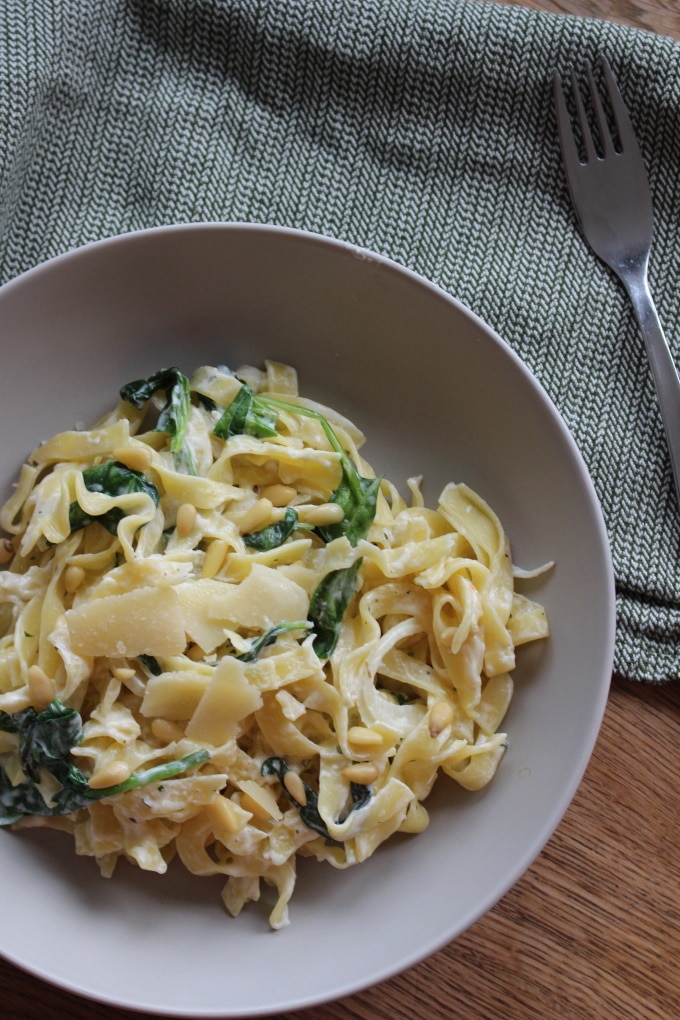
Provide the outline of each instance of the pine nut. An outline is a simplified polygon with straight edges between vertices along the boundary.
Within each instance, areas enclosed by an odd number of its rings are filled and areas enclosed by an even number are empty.
[[[113,449],[113,458],[121,463],[125,466],[134,471],[143,472],[150,467],[153,459],[152,451],[146,445],[130,445]]]
[[[297,494],[297,490],[293,487],[279,483],[275,483],[262,488],[260,492],[260,496],[269,500],[274,507],[283,507],[288,505]]]
[[[369,753],[373,751],[381,750],[383,745],[383,739],[380,733],[370,728],[361,726],[353,726],[348,729],[347,737],[349,742],[354,749]]]
[[[287,771],[284,775],[283,780],[283,784],[289,794],[300,806],[304,807],[307,802],[307,797],[304,784],[299,774],[293,771]]]
[[[154,718],[151,723],[151,731],[155,738],[162,744],[169,744],[181,740],[184,736],[184,730],[175,722],[161,718]]]
[[[350,782],[362,785],[369,785],[377,780],[379,773],[379,769],[375,764],[369,763],[355,763],[345,767],[341,773],[344,778]]]
[[[56,697],[56,686],[54,680],[48,676],[39,665],[35,664],[28,668],[27,679],[29,691],[33,705],[39,712],[45,709]]]
[[[0,542],[0,564],[5,564],[10,562],[14,555],[14,547],[12,541],[9,539],[2,539]]]
[[[444,729],[452,723],[454,716],[453,708],[447,701],[438,701],[433,706],[430,712],[429,721],[429,732],[432,737],[436,737],[442,733]]]
[[[222,566],[226,557],[228,549],[228,543],[222,539],[215,539],[210,544],[206,552],[201,574],[202,578],[214,578]]]
[[[112,676],[117,680],[123,683],[130,680],[135,674],[135,670],[129,667],[114,667],[111,671]]]
[[[91,789],[104,789],[111,786],[115,786],[128,780],[132,772],[131,768],[124,761],[114,761],[103,766],[94,773],[89,779],[88,784]]]
[[[239,530],[241,534],[247,534],[258,530],[267,524],[271,522],[273,507],[271,500],[264,498],[260,498],[244,515],[239,522]]]
[[[184,538],[188,536],[192,531],[195,525],[197,514],[195,506],[189,503],[183,503],[178,507],[176,517],[176,530],[179,537]]]
[[[300,506],[297,510],[299,519],[304,523],[316,526],[325,526],[341,522],[344,518],[344,510],[339,504],[331,502],[321,504],[308,506]]]
[[[64,571],[63,578],[64,588],[67,594],[72,594],[78,589],[85,579],[85,571],[80,565],[70,564]]]
[[[235,835],[243,825],[243,819],[239,815],[236,807],[228,798],[220,794],[205,809],[211,823],[214,835],[223,842]]]

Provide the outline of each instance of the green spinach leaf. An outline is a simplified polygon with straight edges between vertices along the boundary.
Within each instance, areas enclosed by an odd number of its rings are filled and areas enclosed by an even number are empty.
[[[372,788],[368,785],[351,782],[350,787],[351,808],[349,813],[360,809],[368,804],[372,795]]]
[[[301,820],[313,831],[320,835],[330,843],[336,846],[342,846],[341,842],[331,837],[327,826],[318,809],[318,794],[308,784],[303,781],[306,801],[304,806],[292,796],[285,785],[284,778],[287,772],[291,771],[284,758],[274,756],[265,760],[261,767],[261,775],[266,776],[276,775],[290,801],[298,810]],[[370,786],[357,784],[352,782],[350,786],[351,808],[343,815],[342,822],[354,811],[366,806],[372,797],[372,790]]]
[[[255,395],[250,387],[243,384],[235,397],[225,410],[214,429],[214,434],[220,438],[226,439],[238,435],[247,435],[259,438],[267,438],[276,436],[277,413],[269,408],[261,398]]]
[[[143,653],[138,656],[138,659],[142,665],[146,667],[151,675],[158,676],[162,673],[162,668],[157,659],[153,656],[148,654]]]
[[[326,659],[331,655],[337,643],[345,614],[351,599],[355,593],[357,576],[362,560],[358,560],[348,568],[343,568],[329,572],[321,581],[310,597],[309,618],[315,632],[314,649],[319,658]]]
[[[284,622],[273,626],[267,630],[259,637],[253,640],[248,650],[233,657],[245,663],[253,662],[257,660],[264,649],[274,643],[278,637],[282,634],[298,630],[307,630],[313,625],[308,621],[294,621],[290,622]]]
[[[82,721],[79,713],[56,700],[39,713],[32,707],[10,716],[6,713],[0,713],[0,729],[19,735],[19,756],[26,781],[13,787],[4,770],[0,768],[0,826],[8,825],[27,815],[52,816],[70,814],[92,802],[175,777],[208,760],[209,752],[201,749],[175,761],[165,763],[134,773],[125,782],[102,789],[93,789],[89,786],[87,778],[70,760],[70,752],[82,739]],[[46,804],[38,788],[42,768],[51,774],[62,787],[53,798],[50,806]]]
[[[260,551],[267,551],[282,545],[286,540],[299,526],[298,515],[294,508],[288,507],[282,519],[260,530],[243,535],[243,541],[247,547]]]
[[[261,767],[262,776],[276,775],[291,802],[298,810],[301,819],[306,826],[334,845],[341,845],[338,841],[332,838],[326,824],[318,811],[318,795],[309,785],[303,782],[306,797],[306,801],[303,805],[291,795],[286,788],[284,782],[285,775],[290,769],[284,759],[279,757],[270,757],[264,761]]]
[[[344,516],[342,521],[335,524],[317,528],[317,532],[327,542],[339,537],[345,536],[353,546],[366,536],[375,518],[377,499],[381,483],[381,478],[366,478],[358,474],[351,462],[343,463],[343,480],[328,502],[336,502],[343,508]]]
[[[345,535],[353,546],[366,535],[375,517],[377,498],[381,482],[381,478],[366,478],[361,475],[341,444],[332,426],[325,416],[314,409],[265,395],[256,395],[244,384],[215,427],[214,433],[221,438],[242,434],[263,437],[276,435],[279,411],[311,418],[319,422],[333,450],[340,455],[342,471],[342,481],[329,500],[340,504],[344,511],[344,519],[336,524],[315,529],[325,542]]]
[[[141,409],[154,393],[160,391],[166,393],[166,401],[159,414],[155,430],[167,432],[170,437],[170,449],[173,455],[176,469],[191,474],[196,473],[191,451],[185,441],[191,405],[190,388],[190,381],[178,368],[173,367],[159,370],[148,378],[133,381],[120,388],[120,397]]]
[[[119,462],[113,460],[87,468],[83,472],[84,485],[90,492],[100,492],[113,498],[133,492],[143,492],[151,497],[155,505],[159,504],[160,496],[158,490],[142,473],[129,469]],[[71,532],[78,530],[96,521],[113,534],[116,534],[118,524],[125,515],[122,509],[115,507],[103,514],[95,516],[86,513],[75,500],[69,507],[69,522]]]
[[[316,410],[271,397],[263,396],[259,397],[261,403],[273,409],[309,417],[319,422],[333,450],[340,455],[340,461],[342,469],[342,481],[330,498],[330,502],[336,502],[341,505],[345,513],[344,519],[335,525],[316,528],[317,533],[326,541],[345,535],[353,546],[366,535],[375,517],[377,498],[382,478],[366,478],[360,475],[356,467],[342,446],[332,426],[325,416]]]

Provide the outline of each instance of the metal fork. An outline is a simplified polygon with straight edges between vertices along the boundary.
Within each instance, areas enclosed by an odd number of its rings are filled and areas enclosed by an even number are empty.
[[[665,430],[677,494],[680,501],[680,379],[661,326],[648,285],[647,270],[653,235],[653,211],[646,170],[629,116],[608,62],[602,56],[601,66],[619,141],[616,148],[590,64],[586,64],[586,74],[603,155],[598,154],[595,138],[589,126],[585,105],[573,69],[571,73],[571,85],[586,157],[585,162],[581,161],[560,76],[556,70],[553,77],[554,93],[561,146],[571,198],[584,235],[593,251],[617,274],[629,294],[645,342]]]

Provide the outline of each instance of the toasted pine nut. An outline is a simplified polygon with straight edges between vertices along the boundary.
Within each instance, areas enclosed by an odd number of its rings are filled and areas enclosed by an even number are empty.
[[[219,839],[223,841],[227,840],[238,832],[243,827],[244,821],[239,815],[238,810],[231,800],[220,794],[205,809],[211,823],[214,835]]]
[[[135,670],[130,667],[114,667],[111,671],[113,678],[123,683],[131,679],[135,674]]]
[[[9,539],[2,539],[0,542],[0,564],[10,563],[14,555],[14,547],[12,541]]]
[[[345,767],[341,773],[344,778],[349,781],[361,785],[369,785],[377,779],[379,774],[379,769],[375,764],[369,763],[354,763]]]
[[[297,490],[293,487],[279,483],[276,483],[263,487],[260,492],[260,497],[269,499],[274,507],[283,507],[288,505],[297,494]]]
[[[85,570],[79,565],[71,564],[66,567],[63,576],[63,581],[65,590],[68,594],[72,594],[78,589],[85,579]]]
[[[267,498],[260,498],[244,515],[239,522],[239,530],[241,534],[247,534],[260,529],[272,521],[273,503]]]
[[[331,502],[321,504],[308,506],[300,506],[297,510],[300,521],[315,526],[324,526],[341,522],[344,518],[344,510],[339,504]]]
[[[161,718],[153,718],[151,725],[151,730],[155,738],[160,742],[165,744],[169,744],[184,738],[184,730],[175,722]]]
[[[39,665],[35,664],[28,668],[27,678],[29,691],[33,705],[40,712],[49,705],[56,697],[56,686],[54,680],[48,676]]]
[[[284,775],[283,780],[283,784],[289,794],[299,805],[304,807],[307,802],[307,797],[303,781],[297,772],[288,770]]]
[[[454,717],[453,707],[447,701],[438,701],[432,707],[429,718],[429,732],[432,737],[438,736],[444,729],[450,725]]]
[[[369,753],[372,751],[377,751],[383,748],[383,739],[380,733],[368,727],[358,726],[353,726],[348,729],[347,737],[349,742],[354,749]]]
[[[195,525],[197,514],[195,506],[189,503],[183,503],[178,507],[176,517],[176,530],[179,537],[182,538],[187,537],[191,532]]]
[[[130,444],[113,450],[113,458],[123,464],[131,470],[136,471],[143,472],[149,468],[153,459],[153,454],[150,448],[142,444]]]
[[[113,761],[97,770],[89,779],[88,784],[91,789],[104,789],[108,787],[117,785],[129,779],[132,772],[131,768],[124,762],[119,760]]]
[[[202,578],[211,578],[215,576],[223,565],[228,549],[228,543],[222,539],[215,539],[210,544],[206,552],[201,574]]]

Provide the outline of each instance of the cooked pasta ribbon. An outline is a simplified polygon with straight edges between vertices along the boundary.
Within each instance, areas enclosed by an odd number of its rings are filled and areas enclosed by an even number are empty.
[[[261,369],[200,366],[190,379],[173,367],[122,388],[119,403],[94,427],[57,434],[31,453],[0,516],[10,560],[0,574],[0,824],[53,826],[72,833],[77,853],[93,856],[107,878],[121,857],[161,874],[175,855],[193,875],[224,875],[223,903],[233,916],[259,897],[262,881],[277,890],[271,927],[286,925],[299,854],[343,868],[365,860],[393,833],[418,833],[427,826],[426,800],[440,772],[471,791],[492,780],[508,740],[501,726],[512,697],[516,646],[549,635],[542,606],[515,590],[517,576],[534,575],[513,569],[508,539],[498,518],[481,497],[463,483],[446,485],[435,508],[425,506],[418,478],[407,480],[408,499],[388,479],[378,478],[359,454],[364,438],[357,426],[334,411],[299,395],[296,370],[272,360]]]

